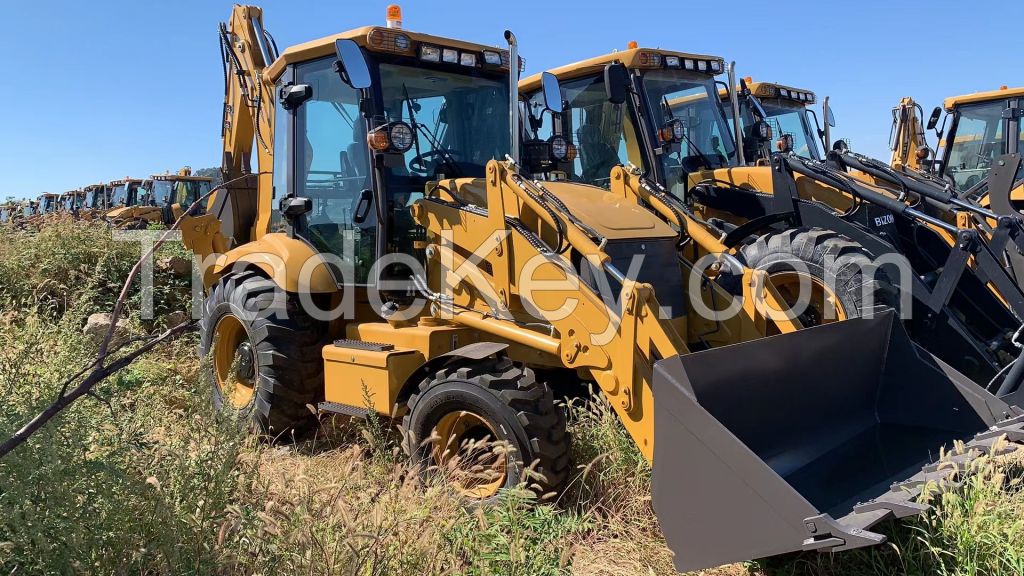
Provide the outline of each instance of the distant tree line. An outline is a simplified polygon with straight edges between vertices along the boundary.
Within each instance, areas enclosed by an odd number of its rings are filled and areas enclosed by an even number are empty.
[[[218,186],[224,182],[220,168],[214,167],[206,168],[199,169],[194,172],[194,175],[213,178],[213,185]]]

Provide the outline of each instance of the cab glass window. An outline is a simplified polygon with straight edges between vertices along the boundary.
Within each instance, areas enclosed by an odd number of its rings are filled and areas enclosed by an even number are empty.
[[[616,166],[631,163],[642,168],[643,164],[637,133],[626,105],[614,105],[608,102],[603,79],[598,76],[564,82],[561,86],[563,101],[568,103],[562,114],[563,125],[568,129],[568,139],[577,146],[578,154],[572,162],[561,163],[558,168],[566,173],[570,180],[603,187],[609,187],[611,170]],[[541,116],[543,124],[530,136],[547,141],[555,132],[551,115],[541,115],[543,95],[539,92],[530,99],[529,106],[535,116]]]
[[[296,195],[312,199],[313,209],[306,217],[305,237],[320,251],[334,253],[351,267],[355,278],[344,278],[345,283],[365,284],[376,255],[376,212],[371,208],[362,222],[356,222],[354,217],[363,189],[370,189],[370,165],[367,151],[365,122],[358,109],[360,93],[342,81],[332,67],[334,57],[297,65],[295,69],[295,83],[311,85],[314,96],[299,108],[295,117],[295,149]]]
[[[702,74],[662,70],[644,73],[643,80],[655,130],[668,125],[673,120],[679,120],[683,126],[683,138],[678,142],[664,142],[660,158],[665,175],[666,185],[675,195],[681,195],[687,187],[688,174],[698,170],[718,168],[728,166],[735,161],[735,148],[719,103],[718,89],[712,78]]]
[[[951,134],[952,141],[946,141],[949,148],[948,161],[945,170],[947,175],[952,176],[959,190],[969,190],[986,179],[995,159],[1006,152],[1003,134],[1005,120],[1001,117],[1006,105],[1005,100],[964,106],[958,109],[959,116],[955,133]]]

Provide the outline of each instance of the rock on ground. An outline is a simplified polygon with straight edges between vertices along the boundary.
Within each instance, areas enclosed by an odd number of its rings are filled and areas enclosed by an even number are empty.
[[[175,276],[180,277],[191,277],[192,271],[192,261],[187,258],[176,256],[159,259],[157,265],[160,270],[169,271]]]
[[[105,337],[111,326],[111,315],[108,313],[96,313],[89,316],[85,325],[83,332],[95,345],[99,346]],[[129,338],[129,327],[126,319],[120,317],[114,330],[114,334],[111,340],[111,348],[116,347],[124,343]]]

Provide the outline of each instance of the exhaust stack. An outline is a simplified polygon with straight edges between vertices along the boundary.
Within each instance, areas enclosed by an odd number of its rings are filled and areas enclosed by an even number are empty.
[[[519,72],[518,44],[515,36],[511,30],[505,30],[504,35],[509,47],[510,102],[509,113],[510,121],[511,141],[510,156],[517,164],[520,160],[519,147],[519,111],[518,104],[519,94],[518,90]]]
[[[741,125],[740,110],[736,85],[736,75],[735,71],[736,65],[735,60],[729,64],[727,77],[729,98],[734,122],[734,143],[736,148],[737,158],[737,165],[742,166],[746,164],[744,152],[743,139],[743,134]]]

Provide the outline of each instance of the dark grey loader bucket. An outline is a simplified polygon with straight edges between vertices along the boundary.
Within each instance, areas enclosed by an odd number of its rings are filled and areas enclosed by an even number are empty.
[[[747,343],[662,360],[656,364],[653,385],[655,403],[654,506],[679,570],[692,570],[801,550],[843,550],[881,543],[885,538],[866,529],[882,520],[913,515],[927,508],[914,502],[924,482],[950,475],[928,466],[937,460],[942,446],[950,447],[956,439],[970,441],[962,461],[981,454],[1005,433],[1011,441],[1024,440],[1024,420],[1019,409],[1009,406],[912,343],[893,313],[874,318],[850,320]]]

